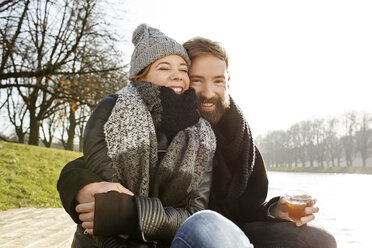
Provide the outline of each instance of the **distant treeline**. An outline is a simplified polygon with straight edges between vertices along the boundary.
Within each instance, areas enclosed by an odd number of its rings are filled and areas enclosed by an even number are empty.
[[[372,113],[360,113],[352,111],[346,113],[338,118],[333,117],[320,119],[302,121],[293,125],[287,130],[280,130],[272,131],[263,136],[256,137],[256,143],[264,157],[266,165],[270,168],[285,167],[336,167],[345,166],[350,167],[356,165],[356,159],[361,160],[361,165],[366,168],[368,158],[370,158],[372,153]]]

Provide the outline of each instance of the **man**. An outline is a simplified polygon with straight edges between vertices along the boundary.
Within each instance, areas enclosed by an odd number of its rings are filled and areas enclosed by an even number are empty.
[[[200,100],[199,110],[202,117],[209,121],[212,126],[217,139],[217,147],[213,163],[213,181],[210,194],[209,208],[218,212],[232,221],[242,229],[256,247],[336,247],[336,242],[330,234],[321,229],[304,225],[314,219],[314,213],[318,212],[318,208],[314,206],[315,202],[305,209],[307,215],[294,223],[289,220],[284,197],[276,197],[265,203],[268,186],[268,181],[265,167],[261,156],[254,144],[248,124],[240,110],[229,96],[228,56],[220,44],[203,38],[195,38],[184,44],[192,63],[189,73],[191,85],[195,90]],[[75,210],[76,203],[94,202],[94,194],[114,190],[125,193],[121,185],[105,182],[85,168],[82,159],[78,159],[67,165],[62,171],[58,186],[62,202],[66,210],[73,218],[75,222],[79,222],[79,214]],[[87,221],[82,226],[92,231],[91,222]],[[92,219],[92,214],[87,218],[82,214],[80,219]],[[81,205],[77,206],[78,212],[84,212]]]
[[[314,206],[315,202],[306,208],[306,216],[293,223],[289,219],[284,197],[277,197],[264,204],[267,195],[268,181],[265,167],[261,156],[258,150],[254,145],[248,125],[242,113],[228,94],[229,83],[230,79],[228,75],[228,57],[226,52],[220,44],[203,38],[196,38],[184,43],[192,63],[189,73],[191,86],[195,89],[200,101],[199,109],[202,116],[212,124],[217,140],[217,150],[214,158],[213,177],[209,208],[220,213],[241,227],[255,247],[336,247],[336,243],[333,237],[325,231],[317,228],[304,225],[314,219],[314,215],[319,209]]]

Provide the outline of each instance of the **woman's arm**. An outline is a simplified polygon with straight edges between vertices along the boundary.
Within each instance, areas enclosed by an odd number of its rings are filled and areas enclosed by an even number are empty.
[[[140,234],[144,240],[149,242],[154,241],[161,241],[167,243],[171,242],[175,234],[184,221],[190,216],[196,212],[207,208],[212,177],[212,166],[205,174],[198,188],[190,193],[189,201],[184,208],[177,208],[170,206],[163,206],[161,202],[158,198],[153,198],[136,196],[132,197],[114,192],[109,192],[105,194],[96,195],[95,208],[97,210],[94,219],[94,234],[99,235],[106,235],[123,234],[136,235]],[[136,218],[137,230],[133,230],[133,216]],[[106,224],[110,222],[110,226]],[[130,208],[132,212],[129,212]]]

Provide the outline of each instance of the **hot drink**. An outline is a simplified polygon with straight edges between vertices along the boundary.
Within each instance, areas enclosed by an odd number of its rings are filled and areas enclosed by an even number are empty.
[[[288,217],[294,221],[299,221],[301,217],[304,217],[305,215],[305,209],[309,202],[312,200],[310,196],[306,195],[296,195],[292,196],[286,195],[286,203],[288,211]]]

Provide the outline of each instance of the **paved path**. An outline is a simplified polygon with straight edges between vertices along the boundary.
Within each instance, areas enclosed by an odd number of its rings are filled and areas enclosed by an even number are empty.
[[[55,248],[65,248],[71,246],[72,239],[76,226],[67,213],[61,208],[20,208],[0,212],[0,248]]]

